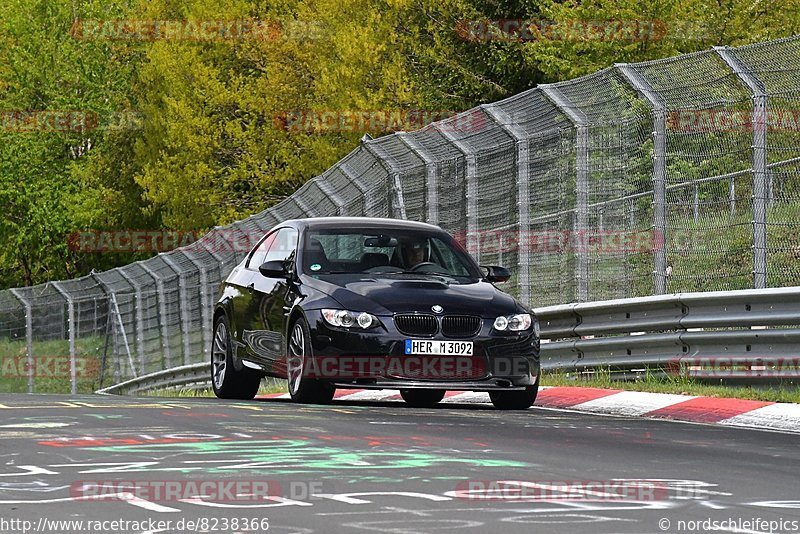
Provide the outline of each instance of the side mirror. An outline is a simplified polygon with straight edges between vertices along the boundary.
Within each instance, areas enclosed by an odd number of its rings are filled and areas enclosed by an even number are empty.
[[[259,268],[259,272],[265,277],[270,278],[289,278],[290,274],[286,268],[285,263],[279,260],[274,260],[263,263]]]
[[[511,272],[507,269],[503,267],[497,266],[482,266],[482,268],[487,270],[486,280],[493,283],[501,283],[505,282],[509,280],[511,276]]]

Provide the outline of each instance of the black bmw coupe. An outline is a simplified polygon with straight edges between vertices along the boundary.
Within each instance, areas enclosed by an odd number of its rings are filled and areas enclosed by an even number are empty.
[[[420,407],[432,406],[442,400],[446,390],[488,391],[493,404],[500,409],[526,409],[534,403],[539,385],[539,326],[531,310],[494,285],[509,280],[510,272],[498,266],[480,267],[446,231],[429,224],[391,219],[333,217],[292,220],[280,224],[266,234],[223,283],[214,314],[212,357],[212,384],[218,398],[252,399],[256,394],[263,376],[287,378],[290,396],[297,402],[324,403],[332,400],[336,388],[399,389],[406,403]]]

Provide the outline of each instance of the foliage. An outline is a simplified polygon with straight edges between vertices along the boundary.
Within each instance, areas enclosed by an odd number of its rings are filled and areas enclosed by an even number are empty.
[[[726,0],[721,2],[628,0],[486,2],[482,0],[281,0],[274,2],[203,0],[6,0],[0,27],[0,111],[79,110],[98,114],[101,127],[75,131],[15,131],[5,123],[0,132],[0,202],[6,214],[0,222],[0,287],[11,287],[76,276],[138,259],[144,255],[83,253],[68,248],[68,234],[81,229],[158,229],[201,230],[236,220],[275,204],[353,149],[364,132],[375,136],[385,132],[286,131],[279,119],[291,111],[430,110],[444,114],[504,98],[536,85],[586,74],[619,62],[634,62],[707,48],[714,43],[734,45],[788,35],[800,31],[798,2]],[[117,20],[263,21],[280,30],[259,39],[194,40],[75,38],[74,25],[85,20]],[[656,30],[629,39],[609,33],[599,39],[578,34],[549,40],[534,32],[533,41],[495,32],[491,39],[468,39],[461,30],[465,22],[525,18],[538,27],[555,24],[566,28],[581,21],[657,21]],[[670,170],[691,177],[713,172],[730,161],[670,161]],[[633,184],[616,183],[615,187],[638,190],[647,177],[636,175]],[[638,158],[644,162],[651,149],[645,139]],[[617,171],[615,183],[625,178]]]

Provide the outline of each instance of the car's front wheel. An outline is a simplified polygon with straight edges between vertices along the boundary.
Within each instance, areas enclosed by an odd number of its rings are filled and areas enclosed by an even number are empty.
[[[259,372],[245,367],[237,371],[233,365],[232,346],[229,324],[226,315],[220,315],[214,322],[214,335],[211,353],[211,376],[214,393],[218,398],[248,400],[253,399],[258,391],[262,377]]]
[[[538,377],[534,386],[528,386],[523,390],[501,391],[490,391],[489,393],[492,404],[498,409],[505,410],[524,410],[530,408],[535,402],[538,392]]]
[[[294,402],[324,404],[328,403],[334,398],[335,388],[327,383],[308,376],[313,374],[313,355],[310,337],[310,332],[306,322],[302,319],[298,319],[293,325],[290,331],[288,343],[287,368],[288,387],[291,398]]]
[[[443,399],[445,395],[445,390],[411,389],[401,389],[400,392],[402,398],[409,406],[425,408],[426,407],[433,407]]]

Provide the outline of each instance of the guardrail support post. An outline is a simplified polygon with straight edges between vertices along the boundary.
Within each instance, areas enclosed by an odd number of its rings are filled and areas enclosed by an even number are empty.
[[[71,394],[77,394],[76,343],[76,330],[75,317],[74,300],[70,294],[61,286],[60,282],[52,282],[53,287],[65,298],[68,308],[68,332],[70,359],[70,374]]]
[[[399,132],[396,135],[408,148],[424,162],[426,171],[425,183],[426,201],[425,200],[427,221],[431,224],[438,225],[439,221],[438,202],[438,194],[439,166],[435,159],[429,151],[422,146],[410,135],[404,132]]]
[[[528,137],[525,130],[515,123],[514,119],[501,108],[494,104],[489,104],[482,107],[492,120],[515,139],[517,152],[517,198],[518,220],[518,283],[519,298],[523,302],[532,306],[531,298],[530,269],[531,261],[530,256],[531,230],[529,210],[530,202],[530,166]]]
[[[22,296],[21,292],[17,289],[10,289],[10,291],[22,304],[25,311],[26,333],[27,359],[28,368],[27,379],[28,393],[33,393],[34,381],[33,337],[32,334],[32,308],[30,302]]]
[[[768,126],[767,117],[767,93],[764,85],[751,70],[736,56],[734,51],[728,47],[714,47],[715,51],[737,76],[752,94],[753,101],[752,114],[753,139],[752,150],[753,194],[753,283],[755,289],[767,288],[767,217],[766,210],[770,195],[770,186],[767,173],[766,139]]]
[[[626,64],[617,64],[616,66],[625,80],[650,104],[653,116],[653,236],[654,295],[666,294],[667,288],[667,249],[668,245],[667,226],[666,187],[666,104],[663,98],[657,93],[643,76],[630,65]]]
[[[563,113],[567,116],[576,128],[576,202],[575,235],[573,241],[576,247],[577,264],[576,269],[577,291],[577,302],[587,302],[589,297],[588,226],[588,212],[589,146],[588,120],[584,112],[568,99],[555,85],[543,85],[539,86],[545,96]]]

